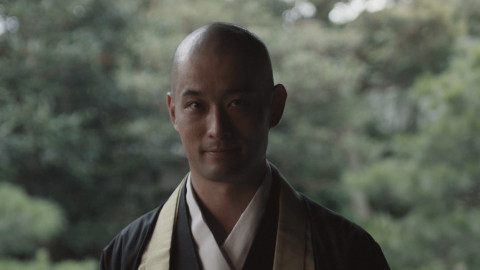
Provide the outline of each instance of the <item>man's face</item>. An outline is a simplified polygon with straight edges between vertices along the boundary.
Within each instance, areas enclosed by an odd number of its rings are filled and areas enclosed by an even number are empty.
[[[174,93],[167,95],[167,101],[173,125],[179,134],[193,175],[215,181],[234,181],[241,178],[255,170],[261,170],[265,165],[265,154],[267,146],[269,128],[277,123],[272,118],[272,93],[273,87],[263,83],[256,70],[254,65],[245,63],[246,61],[232,54],[221,54],[211,53],[203,54],[197,53],[177,65],[175,80],[173,84]]]

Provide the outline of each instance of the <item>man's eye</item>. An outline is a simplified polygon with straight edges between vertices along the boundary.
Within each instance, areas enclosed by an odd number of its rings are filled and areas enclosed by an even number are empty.
[[[201,103],[197,102],[189,102],[186,107],[190,109],[194,109],[196,110],[201,109],[202,106]]]
[[[247,106],[248,104],[248,102],[244,100],[240,99],[235,99],[237,100],[233,100],[230,104],[232,106]]]

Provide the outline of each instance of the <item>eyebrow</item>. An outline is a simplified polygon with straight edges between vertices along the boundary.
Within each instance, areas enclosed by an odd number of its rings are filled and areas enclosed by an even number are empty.
[[[250,89],[246,88],[228,88],[225,94],[226,96],[230,96],[236,94],[250,93],[252,92]],[[180,95],[181,97],[190,96],[202,96],[205,94],[202,92],[197,90],[191,89],[186,89],[182,91]]]
[[[188,96],[201,96],[202,94],[201,92],[196,90],[191,89],[187,89],[181,92],[181,97]]]

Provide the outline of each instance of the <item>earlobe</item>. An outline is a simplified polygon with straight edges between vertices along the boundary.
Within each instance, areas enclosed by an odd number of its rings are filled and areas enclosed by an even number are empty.
[[[177,130],[176,119],[175,110],[175,106],[172,95],[169,91],[167,94],[166,100],[169,112],[169,115],[172,123],[175,129],[176,130]]]
[[[280,121],[282,117],[287,97],[287,93],[285,88],[282,84],[278,84],[274,86],[273,93],[272,104],[271,109],[272,107],[270,122],[270,128],[271,128],[277,125]]]

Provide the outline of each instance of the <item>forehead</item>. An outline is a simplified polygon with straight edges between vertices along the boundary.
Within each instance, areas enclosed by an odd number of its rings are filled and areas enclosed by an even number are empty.
[[[193,90],[203,92],[223,91],[231,94],[236,89],[243,92],[250,90],[255,92],[264,86],[261,72],[258,72],[258,65],[255,65],[254,59],[233,53],[220,53],[204,51],[190,55],[186,60],[177,62],[175,81],[172,82],[176,93],[188,90]]]

